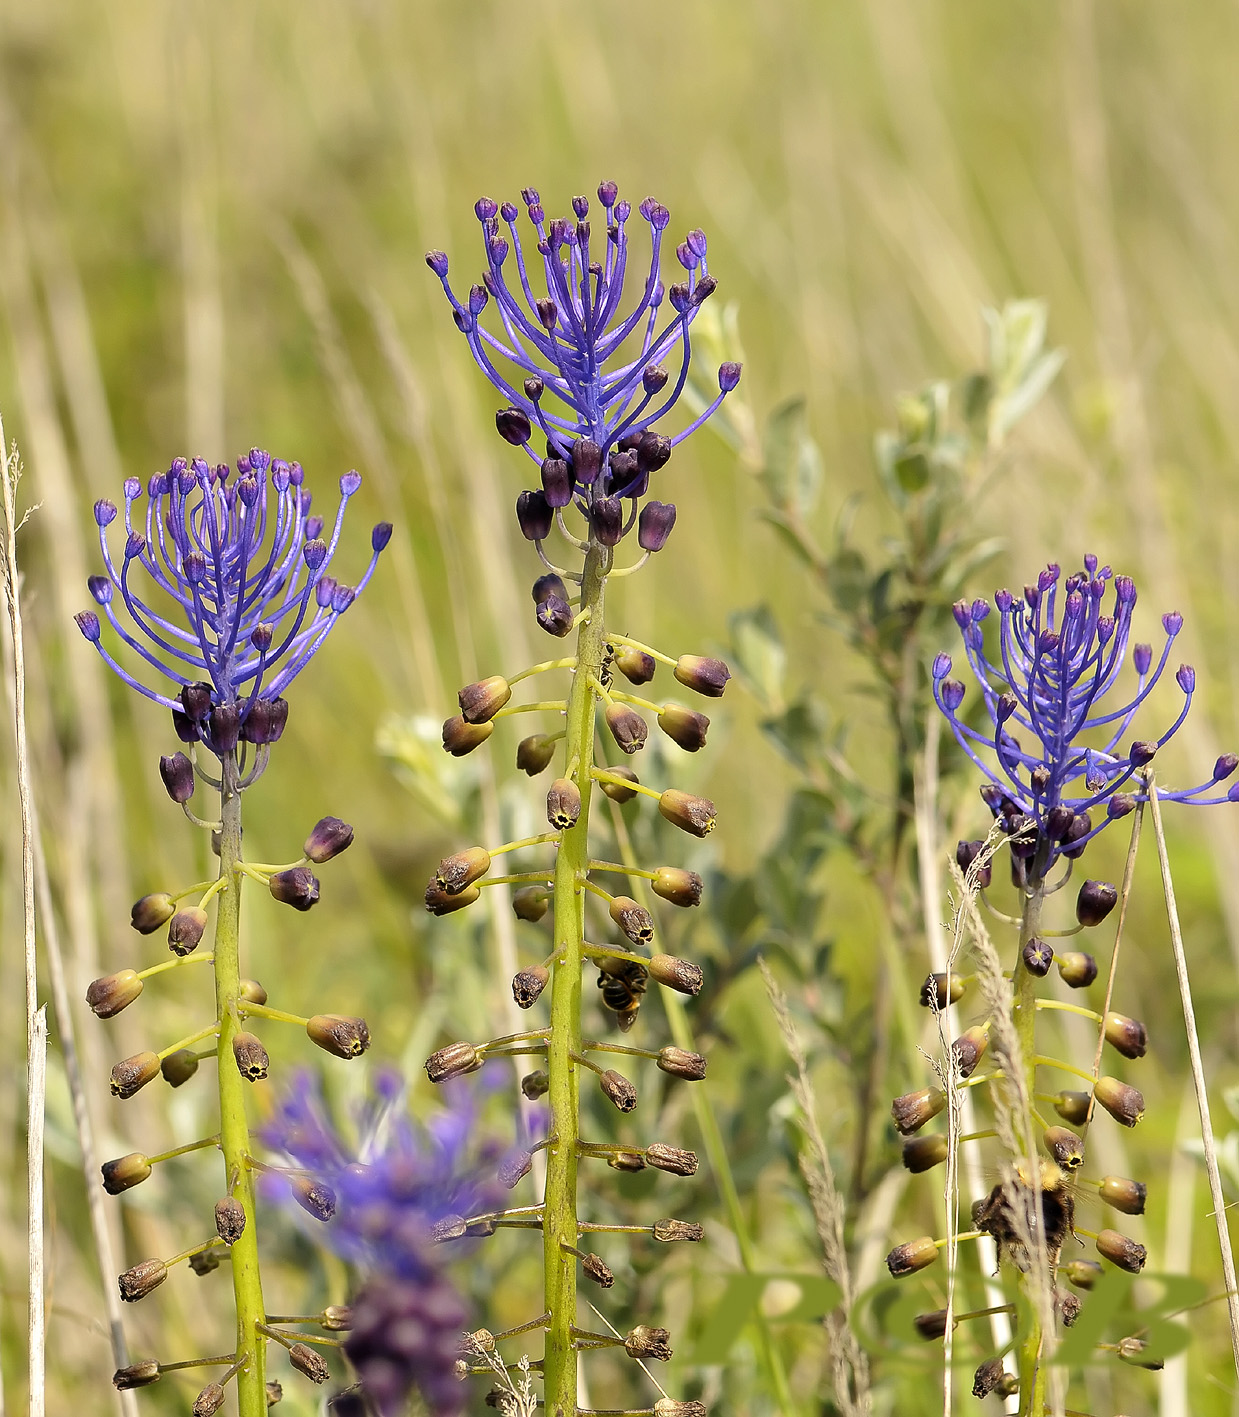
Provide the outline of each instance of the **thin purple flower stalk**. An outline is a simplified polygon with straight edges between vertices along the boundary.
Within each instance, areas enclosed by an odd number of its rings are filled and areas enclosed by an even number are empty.
[[[992,728],[976,729],[959,717],[966,686],[951,678],[952,658],[940,653],[932,667],[933,695],[964,752],[988,779],[981,795],[1011,837],[1017,856],[1040,856],[1046,869],[1061,854],[1073,859],[1108,825],[1147,799],[1142,771],[1185,721],[1197,683],[1193,667],[1181,664],[1174,677],[1184,697],[1181,711],[1159,737],[1151,740],[1127,739],[1136,714],[1167,668],[1172,647],[1182,627],[1182,616],[1171,611],[1161,617],[1166,639],[1155,665],[1151,645],[1138,643],[1130,648],[1137,679],[1135,695],[1114,706],[1106,702],[1126,661],[1137,591],[1130,577],[1116,576],[1089,554],[1082,570],[1060,582],[1061,567],[1051,563],[1019,597],[1004,589],[993,600],[1000,617],[996,662],[986,655],[982,625],[992,609],[987,600],[961,601],[953,607],[971,669],[981,689]],[[1220,756],[1210,781],[1183,791],[1159,787],[1159,798],[1202,805],[1239,801],[1239,782],[1224,792],[1219,785],[1239,768],[1239,756]],[[1105,613],[1104,603],[1109,582],[1114,581],[1111,613]]]
[[[226,463],[210,468],[203,459],[174,459],[168,471],[151,477],[143,513],[141,480],[131,477],[124,482],[124,548],[119,562],[113,557],[106,533],[119,509],[103,498],[93,507],[106,574],[89,577],[89,591],[117,636],[160,678],[152,688],[120,666],[102,643],[99,613],[87,610],[75,617],[82,633],[119,677],[142,694],[172,711],[182,741],[200,741],[222,757],[239,739],[265,744],[279,738],[287,714],[282,692],[308,663],[369,580],[392,532],[389,523],[374,526],[370,563],[355,586],[327,574],[339,542],[346,506],[361,484],[360,474],[351,471],[340,478],[340,503],[325,540],[323,517],[310,514],[311,494],[303,488],[303,468],[255,448],[238,459],[235,479]],[[168,603],[157,609],[134,584],[139,566]]]
[[[690,325],[718,283],[707,269],[705,232],[695,228],[674,250],[685,279],[664,286],[660,265],[670,213],[651,197],[636,209],[650,230],[650,258],[629,308],[622,308],[629,261],[630,203],[620,200],[613,181],[597,188],[605,223],[600,237],[591,232],[588,198],[573,197],[573,217],[547,220],[536,189],[522,191],[541,263],[528,259],[517,227],[517,204],[482,198],[474,206],[482,230],[487,268],[462,300],[450,287],[446,254],[432,250],[426,258],[452,304],[455,320],[484,374],[509,403],[495,415],[498,433],[540,465],[542,489],[525,492],[518,503],[518,518],[527,537],[540,541],[554,514],[573,503],[590,519],[600,540],[612,546],[637,523],[637,502],[648,494],[651,476],[666,464],[674,447],[702,425],[740,381],[741,365],[727,362],[718,371],[718,394],[698,416],[668,435],[655,427],[672,413],[687,384],[691,361]],[[639,542],[646,552],[661,549],[674,519],[674,506],[651,501],[639,528]],[[479,317],[493,298],[503,333],[488,331]],[[530,445],[536,429],[545,437],[545,458]],[[632,501],[626,513],[618,498]]]

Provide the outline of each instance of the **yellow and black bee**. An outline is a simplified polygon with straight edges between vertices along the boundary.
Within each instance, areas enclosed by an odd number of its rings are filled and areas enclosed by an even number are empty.
[[[976,1228],[992,1236],[997,1243],[1000,1263],[1005,1256],[1022,1272],[1029,1268],[1026,1240],[1039,1214],[1050,1265],[1057,1264],[1062,1247],[1074,1228],[1074,1189],[1068,1174],[1052,1161],[1041,1159],[1034,1178],[1025,1159],[1018,1162],[1010,1180],[995,1186],[986,1198],[975,1203],[973,1213]]]
[[[597,985],[601,992],[601,1001],[606,1008],[616,1014],[619,1029],[625,1033],[631,1029],[638,1013],[642,996],[647,988],[648,970],[639,962],[617,959],[609,959],[600,963]]]

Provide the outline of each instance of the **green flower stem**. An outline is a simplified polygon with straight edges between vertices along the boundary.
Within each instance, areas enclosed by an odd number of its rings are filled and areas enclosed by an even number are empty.
[[[549,869],[539,872],[526,872],[483,878],[474,883],[479,887],[513,884],[545,882],[549,884],[553,873]]]
[[[536,664],[507,677],[506,682],[511,686],[531,676],[553,670],[575,668],[576,662],[575,657],[565,657]]]
[[[1096,1011],[1077,1005],[1062,1001],[1050,999],[1038,999],[1035,1006],[1039,1010],[1055,1010],[1074,1013],[1089,1019],[1096,1023],[1102,1023],[1102,1015]]]
[[[1023,1060],[1026,1094],[1031,1101],[1036,1091],[1036,1068],[1043,1060],[1036,1054],[1037,978],[1024,963],[1023,948],[1041,933],[1041,919],[1045,895],[1044,874],[1039,859],[1031,863],[1031,882],[1025,893],[1017,953],[1012,975],[1014,992],[1013,1017]],[[1044,1417],[1046,1396],[1046,1366],[1041,1360],[1044,1337],[1039,1313],[1035,1302],[1022,1307],[1027,1316],[1027,1329],[1018,1343],[1019,1417]]]
[[[186,1037],[181,1039],[162,1050],[156,1055],[161,1061],[173,1053],[181,1050],[210,1036],[215,1035],[219,1027],[218,1022],[212,1022],[211,1024]]]
[[[553,977],[547,1061],[552,1140],[548,1146],[544,1220],[544,1268],[545,1302],[550,1315],[544,1354],[545,1406],[548,1417],[576,1417],[577,1355],[572,1340],[577,1308],[577,1266],[564,1247],[573,1245],[578,1237],[577,1190],[579,1127],[579,1077],[572,1055],[581,1053],[581,1022],[584,904],[583,884],[589,863],[588,843],[597,677],[601,672],[604,653],[603,600],[610,553],[592,544],[585,557],[577,635],[577,654],[566,718],[566,761],[573,766],[582,806],[576,824],[563,833],[554,871],[554,937],[559,954]]]
[[[241,853],[241,799],[238,787],[238,768],[235,754],[224,761],[221,793],[220,876],[228,882],[219,899],[215,936],[215,983],[219,1036],[217,1052],[220,1113],[220,1142],[226,1176],[234,1179],[233,1197],[242,1205],[247,1220],[243,1232],[230,1248],[237,1327],[236,1352],[247,1356],[237,1375],[238,1417],[266,1417],[265,1346],[260,1333],[264,1310],[259,1266],[254,1182],[248,1159],[251,1147],[246,1109],[245,1085],[232,1054],[232,1041],[239,1028],[237,1008],[240,995],[239,939],[241,876],[238,870]]]
[[[612,635],[610,639],[612,643],[626,646],[647,654],[659,662],[673,667],[677,664],[677,660],[653,648],[634,639],[620,635]]]
[[[619,786],[627,790],[650,797],[657,801],[661,798],[662,793],[637,782],[630,781],[604,769],[594,768],[591,774],[594,780]]]
[[[606,872],[626,875],[631,877],[652,880],[657,879],[657,873],[643,868],[617,863],[590,860],[589,869],[593,872]]]
[[[146,1158],[148,1165],[154,1165],[197,1150],[218,1145],[220,1138],[216,1135],[190,1143],[178,1147]]]
[[[238,1004],[239,1011],[242,1017],[254,1016],[295,1025],[304,1028],[310,1020],[291,1013],[264,1005],[242,1000]]]
[[[528,847],[551,843],[557,843],[559,839],[559,832],[546,832],[518,840],[512,841],[496,847],[488,848],[489,854],[492,858],[501,854]]]
[[[491,721],[496,721],[502,718],[525,713],[546,711],[563,712],[567,706],[564,700],[553,700],[551,701],[541,701],[523,705],[509,705],[495,713]]]
[[[1033,1054],[1032,1059],[1033,1066],[1045,1066],[1069,1073],[1093,1085],[1095,1080],[1092,1074],[1071,1064],[1048,1055]]]
[[[137,972],[137,978],[144,980],[162,972],[196,963],[213,963],[215,957],[211,952],[200,955],[196,954],[178,957]]]

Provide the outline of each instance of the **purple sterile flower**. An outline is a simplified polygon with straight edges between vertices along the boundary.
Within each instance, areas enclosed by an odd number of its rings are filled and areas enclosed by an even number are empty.
[[[118,515],[116,505],[103,499],[94,507],[106,575],[90,576],[87,588],[115,633],[164,682],[153,688],[121,668],[101,642],[98,614],[86,611],[76,617],[83,634],[124,682],[173,712],[183,741],[201,741],[223,757],[241,737],[269,743],[283,730],[283,710],[270,711],[368,581],[392,531],[386,522],[373,528],[371,561],[355,587],[343,584],[327,574],[337,547],[348,502],[360,487],[361,477],[352,471],[340,478],[340,502],[327,540],[322,539],[323,519],[309,514],[311,495],[303,486],[303,469],[256,449],[238,459],[236,469],[176,458],[166,473],[153,475],[146,488],[132,476],[124,484],[124,544],[119,560],[114,558],[106,530]],[[258,736],[246,731],[253,718]]]
[[[1183,617],[1174,612],[1161,617],[1166,640],[1155,663],[1151,645],[1138,644],[1131,648],[1136,687],[1123,698],[1113,693],[1126,659],[1137,593],[1133,582],[1086,556],[1083,571],[1062,578],[1060,566],[1050,564],[1020,596],[1000,590],[993,601],[1000,619],[993,659],[987,656],[981,623],[990,609],[985,601],[959,602],[954,608],[970,669],[981,688],[990,725],[979,729],[959,718],[966,686],[950,677],[950,657],[937,655],[931,675],[934,696],[962,748],[987,778],[981,796],[1013,839],[1013,849],[1043,875],[1057,856],[1077,857],[1091,838],[1147,797],[1141,771],[1185,721],[1196,686],[1195,670],[1183,664],[1173,676],[1184,697],[1181,711],[1160,736],[1150,740],[1129,738],[1136,713],[1166,669]],[[1228,773],[1229,759],[1220,759],[1210,782],[1187,790],[1158,789],[1161,798],[1205,804],[1239,799],[1239,793],[1206,796]]]
[[[633,502],[620,527],[625,535],[636,522],[636,505],[677,444],[703,424],[740,381],[741,365],[728,362],[719,367],[717,396],[685,426],[664,434],[655,427],[671,414],[687,385],[691,360],[690,324],[718,283],[707,267],[705,233],[695,229],[673,250],[681,278],[665,286],[661,271],[670,212],[651,197],[636,209],[650,232],[650,262],[630,279],[628,225],[633,211],[610,181],[597,188],[603,218],[592,231],[587,198],[573,198],[573,216],[547,220],[537,191],[523,191],[538,261],[522,245],[516,204],[482,199],[474,207],[482,228],[486,268],[465,299],[456,296],[449,281],[447,255],[433,250],[425,259],[441,282],[476,362],[508,403],[495,417],[499,434],[538,462],[546,506],[557,508],[574,503],[587,514],[596,500],[623,497]],[[479,318],[492,301],[502,332],[487,329]],[[538,431],[545,441],[545,459],[530,443]],[[527,537],[531,527],[527,502],[520,521]],[[632,293],[624,302],[626,279]]]
[[[417,1388],[436,1417],[456,1417],[463,1409],[465,1390],[453,1373],[469,1313],[445,1269],[451,1246],[443,1243],[466,1235],[466,1221],[493,1209],[502,1193],[495,1178],[499,1152],[477,1142],[477,1122],[465,1092],[448,1093],[449,1107],[421,1125],[398,1109],[405,1085],[398,1074],[387,1072],[377,1078],[378,1099],[360,1120],[358,1146],[351,1149],[331,1121],[316,1081],[304,1073],[297,1076],[263,1133],[264,1142],[289,1156],[295,1166],[331,1188],[336,1200],[334,1215],[321,1231],[334,1250],[362,1269],[364,1277],[353,1303],[353,1325],[343,1347],[381,1417],[404,1412],[410,1391]]]

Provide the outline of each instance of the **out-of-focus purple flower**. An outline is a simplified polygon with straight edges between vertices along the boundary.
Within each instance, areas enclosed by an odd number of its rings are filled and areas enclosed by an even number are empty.
[[[1137,591],[1130,577],[1117,576],[1086,555],[1083,570],[1062,580],[1060,567],[1051,563],[1019,597],[1003,589],[994,598],[1000,621],[995,659],[987,657],[981,623],[991,612],[987,601],[959,602],[954,608],[970,668],[981,688],[992,728],[976,729],[958,716],[966,693],[964,683],[950,678],[950,657],[939,654],[932,665],[933,692],[960,745],[987,779],[981,795],[1014,841],[1013,849],[1043,874],[1058,855],[1077,857],[1091,838],[1146,799],[1141,771],[1185,721],[1197,683],[1192,666],[1180,666],[1174,678],[1185,697],[1179,714],[1156,740],[1127,739],[1136,713],[1165,671],[1183,617],[1173,612],[1161,617],[1166,639],[1155,664],[1151,645],[1135,644],[1131,657],[1137,680],[1134,694],[1117,703],[1107,702],[1125,664]],[[1183,791],[1158,787],[1159,797],[1204,805],[1239,800],[1239,788],[1207,795],[1235,769],[1230,757],[1223,757],[1209,783]],[[1110,581],[1114,581],[1110,614],[1104,604]]]
[[[487,269],[465,298],[456,296],[448,279],[448,258],[439,250],[428,254],[427,263],[441,281],[476,362],[508,403],[495,418],[500,435],[539,463],[546,504],[555,509],[574,501],[587,515],[596,500],[623,496],[635,504],[621,525],[625,534],[636,521],[636,502],[648,492],[651,477],[670,459],[673,448],[709,418],[740,381],[741,365],[726,362],[718,372],[719,393],[698,416],[668,435],[655,428],[673,411],[687,384],[691,360],[690,324],[718,283],[707,269],[705,233],[695,229],[674,249],[683,279],[664,286],[661,267],[669,211],[652,197],[636,209],[650,231],[650,260],[634,282],[635,295],[624,309],[624,286],[629,274],[629,202],[620,200],[614,182],[603,182],[597,190],[602,209],[601,231],[592,232],[587,197],[573,198],[573,216],[548,220],[536,190],[522,192],[540,261],[528,260],[518,229],[518,206],[482,198],[474,206],[482,231]],[[479,318],[492,299],[503,333],[487,330]],[[546,439],[545,460],[530,443],[537,430]]]
[[[89,577],[89,591],[118,637],[165,682],[153,688],[120,667],[102,643],[97,615],[93,610],[76,617],[84,635],[125,683],[173,712],[183,741],[201,741],[223,757],[242,738],[271,743],[283,729],[283,690],[304,667],[369,580],[392,531],[385,522],[372,529],[370,564],[354,587],[327,574],[340,538],[345,508],[362,481],[355,471],[340,478],[340,502],[326,540],[323,518],[310,513],[310,493],[303,487],[303,469],[255,448],[237,460],[236,477],[228,466],[176,458],[166,473],[153,475],[145,489],[136,477],[124,482],[124,544],[119,561],[113,557],[106,530],[119,514],[114,503],[101,499],[94,508],[106,574]],[[139,566],[157,592],[154,604],[136,574]]]

